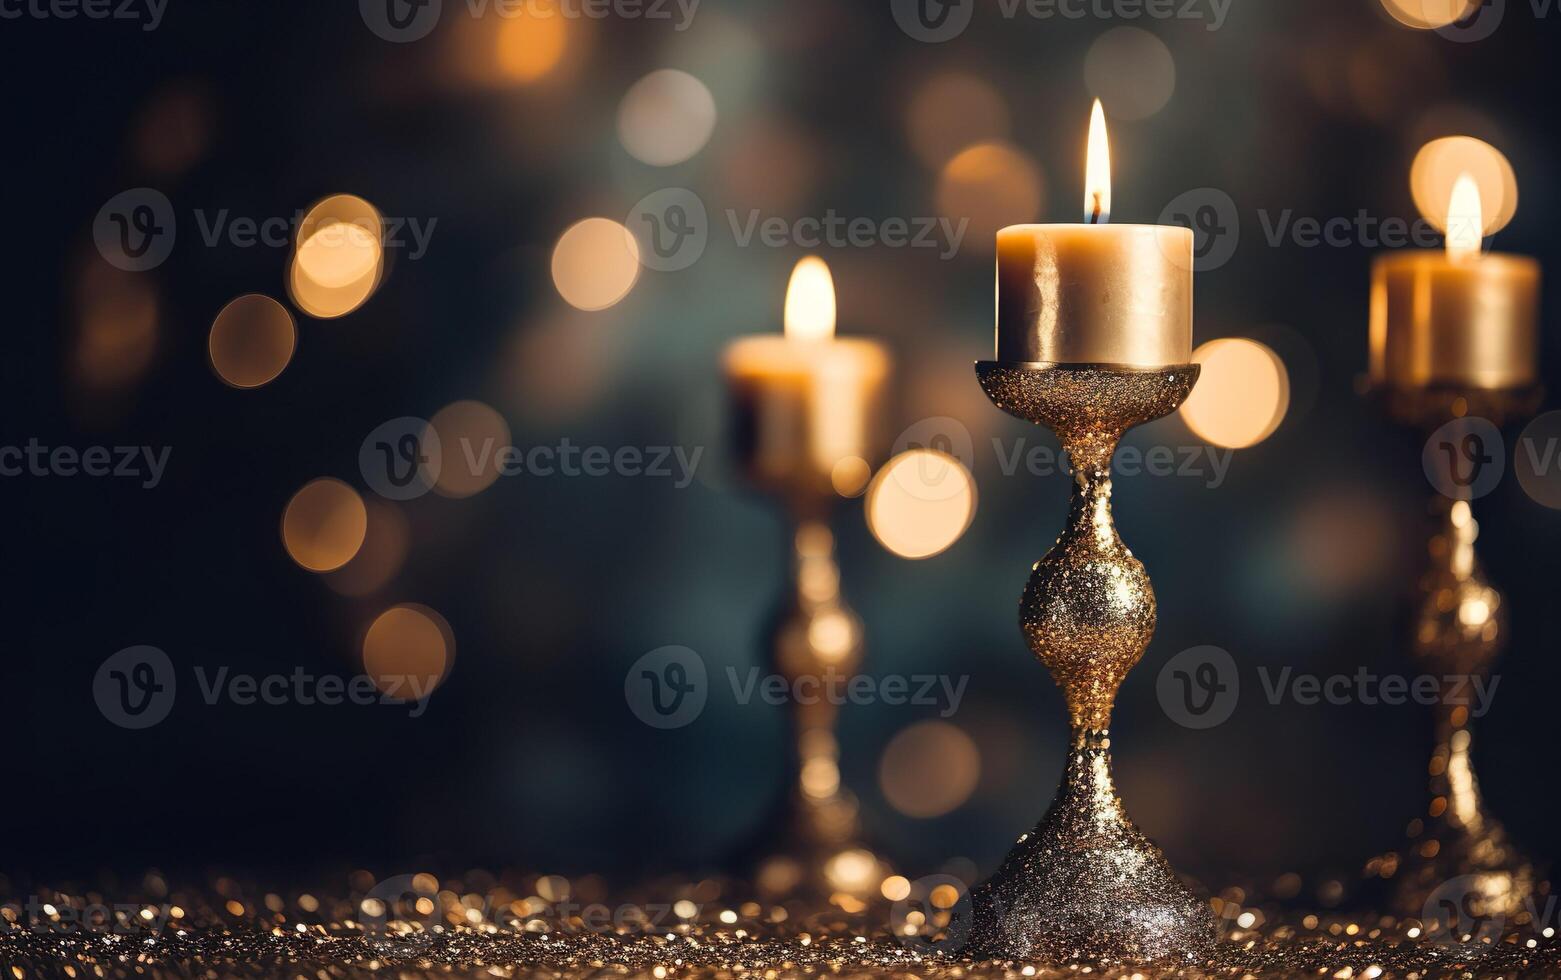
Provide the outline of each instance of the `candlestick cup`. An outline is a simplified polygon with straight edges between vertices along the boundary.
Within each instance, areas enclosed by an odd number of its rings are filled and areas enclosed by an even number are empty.
[[[1168,414],[1184,401],[1198,377],[1198,365],[1143,367],[979,361],[976,375],[989,398],[1007,413],[1053,429],[1070,459],[1074,478],[1067,524],[1051,549],[1036,563],[1020,604],[1020,626],[1030,646],[1063,691],[1070,716],[1071,742],[1061,786],[1047,814],[1033,830],[1021,836],[999,870],[973,892],[969,954],[992,959],[1046,958],[1053,961],[1200,961],[1209,952],[1216,932],[1211,910],[1177,876],[1159,849],[1128,818],[1112,781],[1109,718],[1120,682],[1143,655],[1156,623],[1156,602],[1147,572],[1118,536],[1111,514],[1111,461],[1125,430]]]

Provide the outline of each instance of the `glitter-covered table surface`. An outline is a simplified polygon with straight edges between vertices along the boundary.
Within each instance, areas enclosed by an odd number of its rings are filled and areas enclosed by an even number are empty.
[[[378,883],[360,874],[334,898],[318,892],[258,892],[225,877],[200,890],[170,889],[158,875],[148,875],[129,899],[109,899],[109,892],[46,889],[0,904],[0,962],[11,979],[39,976],[518,977],[754,977],[891,975],[910,978],[1073,977],[1561,977],[1561,942],[1527,924],[1479,923],[1475,935],[1419,920],[1360,914],[1286,912],[1225,897],[1213,901],[1226,929],[1212,959],[1197,963],[1159,964],[971,962],[958,955],[959,918],[930,905],[867,901],[745,900],[727,884],[705,880],[645,892],[663,897],[613,905],[599,882],[527,876],[441,882],[426,874]]]

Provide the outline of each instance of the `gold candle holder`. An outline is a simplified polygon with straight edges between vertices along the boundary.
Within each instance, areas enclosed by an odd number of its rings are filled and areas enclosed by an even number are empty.
[[[1061,785],[1049,811],[1033,831],[1022,836],[999,870],[973,892],[969,952],[978,957],[1000,959],[1045,958],[1054,962],[1117,960],[1194,962],[1208,955],[1216,933],[1212,912],[1178,877],[1159,850],[1127,817],[1111,777],[1109,722],[1119,685],[1147,648],[1156,621],[1156,603],[1148,575],[1117,534],[1110,509],[1111,462],[1121,435],[1129,428],[1166,415],[1183,403],[1200,371],[1192,364],[1156,368],[1011,362],[977,362],[976,371],[984,392],[1003,411],[1054,430],[1073,465],[1074,481],[1067,524],[1056,543],[1035,566],[1020,603],[1020,623],[1029,645],[1064,693],[1070,716],[1071,745]]]
[[[1413,615],[1412,653],[1444,683],[1436,705],[1435,739],[1429,763],[1429,802],[1424,816],[1411,820],[1405,850],[1375,857],[1366,867],[1370,876],[1394,880],[1392,906],[1402,916],[1445,920],[1452,929],[1473,919],[1511,921],[1524,915],[1541,884],[1531,861],[1511,842],[1505,828],[1486,808],[1473,762],[1468,689],[1475,678],[1485,679],[1507,640],[1509,614],[1503,594],[1486,579],[1475,549],[1479,529],[1469,502],[1437,493],[1429,505],[1434,525],[1428,547],[1430,562],[1419,582]],[[1536,411],[1543,394],[1537,386],[1486,388],[1468,383],[1378,386],[1373,390],[1391,417],[1428,435],[1451,420],[1473,416],[1501,425],[1528,418]],[[1437,452],[1428,458],[1452,468],[1454,460]],[[1450,479],[1436,481],[1443,487],[1455,486]]]

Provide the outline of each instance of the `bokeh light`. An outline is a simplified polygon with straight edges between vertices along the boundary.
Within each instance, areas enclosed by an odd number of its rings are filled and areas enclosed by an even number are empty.
[[[496,410],[479,401],[465,400],[450,404],[434,415],[429,423],[439,437],[441,463],[435,489],[441,495],[457,498],[472,496],[491,486],[500,474],[501,453],[511,446],[511,434],[507,422]]]
[[[1038,217],[1043,201],[1043,179],[1039,166],[1024,152],[1005,142],[985,142],[966,148],[947,162],[938,179],[936,197],[939,214],[954,220],[969,218],[965,244],[993,249],[997,230],[1010,224],[1029,222]]]
[[[356,555],[363,543],[367,527],[367,509],[358,493],[342,481],[331,478],[321,478],[308,483],[295,494],[285,509],[282,526],[284,544],[290,556],[303,568],[316,572],[326,572],[342,567]]]
[[[1090,47],[1084,62],[1085,83],[1089,92],[1103,103],[1106,113],[1111,117],[1128,120],[1142,120],[1154,115],[1168,103],[1175,90],[1176,68],[1171,52],[1158,37],[1142,29],[1124,26],[1111,29],[1099,36]]]
[[[405,603],[388,608],[376,618],[365,633],[362,649],[364,672],[385,695],[409,700],[419,700],[433,691],[447,676],[454,657],[455,645],[453,632],[442,616],[432,609],[421,604]]]
[[[708,88],[698,79],[683,71],[665,69],[652,72],[634,84],[623,97],[618,114],[618,132],[623,146],[634,157],[644,163],[657,166],[671,166],[688,160],[704,147],[713,133],[717,118],[715,101]]]
[[[925,165],[934,169],[940,168],[960,150],[977,143],[1006,140],[1010,135],[1010,115],[1002,94],[990,83],[976,76],[957,72],[947,72],[931,77],[917,89],[910,101],[906,117],[907,135],[912,149]]]
[[[1455,184],[1461,175],[1466,174],[1473,178],[1478,188],[1485,235],[1491,235],[1505,227],[1515,213],[1518,200],[1518,187],[1514,171],[1507,159],[1499,150],[1484,141],[1466,136],[1450,136],[1429,141],[1418,151],[1411,166],[1410,183],[1416,207],[1424,218],[1439,229],[1446,231],[1449,204]]]
[[[853,498],[861,495],[866,489],[871,477],[871,468],[866,460],[857,456],[846,456],[838,460],[831,469],[831,482],[834,489],[841,497]]]
[[[134,137],[137,160],[147,169],[162,176],[173,176],[184,173],[205,154],[209,142],[212,109],[205,89],[194,83],[182,81],[172,84],[159,91],[147,104],[135,129]]]
[[[380,591],[392,581],[404,565],[410,546],[410,527],[404,514],[394,503],[374,498],[365,501],[367,521],[363,544],[351,560],[326,576],[326,583],[339,594],[352,597],[368,596]]]
[[[560,11],[541,5],[527,4],[503,18],[496,34],[495,58],[500,73],[508,80],[524,84],[540,80],[555,70],[563,59],[569,44],[569,21]]]
[[[564,232],[554,249],[551,266],[553,281],[562,298],[576,308],[587,311],[596,311],[609,308],[621,301],[634,286],[640,271],[639,246],[632,232],[622,224],[607,218],[593,217],[578,222]]]
[[[1382,0],[1383,7],[1389,15],[1402,24],[1417,29],[1435,29],[1456,23],[1479,4],[1480,0]]]
[[[1222,338],[1201,345],[1193,354],[1193,361],[1203,368],[1191,394],[1180,409],[1182,419],[1197,436],[1214,445],[1234,450],[1259,444],[1276,430],[1283,420],[1289,405],[1289,379],[1284,364],[1275,352],[1265,345],[1246,338]]]
[[[144,274],[120,270],[100,261],[92,261],[86,266],[78,286],[78,326],[72,353],[72,379],[91,392],[99,394],[118,392],[139,380],[151,363],[157,347],[159,308],[158,297],[152,280]]]
[[[208,350],[212,367],[223,381],[236,388],[253,388],[265,385],[280,375],[292,358],[296,347],[297,333],[291,313],[276,300],[260,294],[248,294],[232,300],[217,314],[210,331]]]
[[[906,816],[927,819],[947,814],[967,802],[975,790],[980,778],[980,753],[973,739],[961,729],[947,722],[934,720],[915,723],[896,734],[884,750],[879,766],[879,786],[888,803]]]
[[[330,196],[311,207],[300,224],[288,281],[290,295],[297,307],[316,319],[334,319],[359,309],[378,288],[384,271],[383,220],[377,209],[367,201],[354,195],[341,194]]]
[[[901,453],[884,466],[870,484],[866,505],[866,517],[873,536],[889,551],[906,559],[925,559],[944,552],[960,538],[973,520],[976,507],[975,481],[963,464],[952,456],[929,449],[914,449]]]

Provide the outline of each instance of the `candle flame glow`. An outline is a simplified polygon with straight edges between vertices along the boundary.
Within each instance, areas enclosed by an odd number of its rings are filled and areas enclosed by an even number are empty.
[[[1451,194],[1447,215],[1445,244],[1449,260],[1456,262],[1465,262],[1479,255],[1483,234],[1483,222],[1482,205],[1478,185],[1469,173],[1461,173],[1455,182]]]
[[[1110,154],[1102,103],[1096,98],[1092,108],[1087,151],[1084,207],[1085,221],[1091,224],[1103,224],[1108,222],[1111,202],[1110,189]]]
[[[790,278],[784,311],[784,332],[787,339],[808,341],[827,340],[835,334],[837,314],[835,289],[829,267],[822,259],[809,255],[798,262]]]

